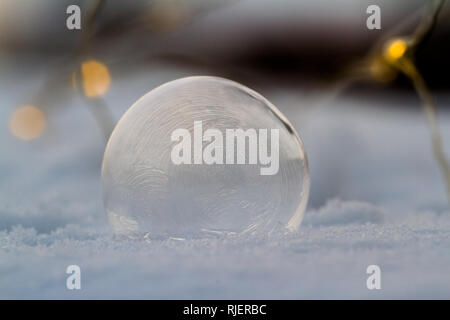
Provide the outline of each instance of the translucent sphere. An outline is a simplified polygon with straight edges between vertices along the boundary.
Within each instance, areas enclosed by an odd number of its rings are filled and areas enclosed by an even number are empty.
[[[196,76],[176,80],[157,87],[138,100],[121,118],[109,139],[104,156],[102,170],[103,197],[107,216],[116,234],[133,236],[140,235],[159,237],[196,237],[208,234],[247,234],[272,232],[277,230],[292,231],[298,228],[302,220],[309,192],[309,175],[307,159],[302,142],[293,127],[280,111],[260,94],[236,82],[216,77]]]

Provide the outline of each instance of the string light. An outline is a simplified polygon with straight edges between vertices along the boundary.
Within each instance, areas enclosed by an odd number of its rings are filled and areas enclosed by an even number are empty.
[[[430,131],[433,154],[439,165],[444,180],[446,185],[448,200],[450,203],[450,164],[444,151],[441,131],[439,126],[437,109],[431,92],[427,85],[425,80],[416,66],[414,62],[413,55],[416,49],[419,45],[431,32],[437,20],[438,15],[443,5],[443,0],[435,0],[430,7],[430,11],[413,35],[409,37],[409,41],[399,38],[387,42],[383,55],[387,62],[394,68],[408,77],[419,96],[422,102]]]

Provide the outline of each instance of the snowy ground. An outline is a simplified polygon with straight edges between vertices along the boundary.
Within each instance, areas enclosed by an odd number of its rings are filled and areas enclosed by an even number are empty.
[[[260,92],[280,108],[298,130],[304,142],[309,158],[311,173],[311,190],[309,206],[299,232],[285,237],[276,236],[239,239],[213,238],[201,240],[137,242],[113,239],[102,207],[99,171],[104,147],[102,137],[81,100],[75,97],[61,104],[62,111],[49,115],[50,128],[43,138],[31,143],[19,141],[8,133],[7,120],[13,108],[28,99],[26,92],[37,90],[39,73],[17,76],[1,76],[0,141],[2,151],[0,157],[0,298],[210,298],[260,298],[281,299],[320,298],[450,298],[450,214],[442,180],[430,150],[429,136],[422,112],[414,95],[392,100],[342,98],[319,108],[311,108],[311,101],[303,99],[301,94],[280,91]],[[117,117],[140,96],[157,85],[191,73],[157,71],[114,83],[107,98]],[[76,264],[82,268],[82,290],[68,291],[65,286],[66,266]],[[380,265],[382,273],[382,290],[366,289],[366,267],[372,264]],[[450,114],[443,112],[440,118],[446,146],[450,147]],[[450,96],[438,96],[437,104],[449,106]],[[417,112],[402,108],[406,103]]]

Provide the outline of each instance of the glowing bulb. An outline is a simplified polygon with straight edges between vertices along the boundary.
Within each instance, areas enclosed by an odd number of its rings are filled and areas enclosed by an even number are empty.
[[[89,60],[81,64],[81,83],[84,94],[88,97],[92,98],[101,96],[105,94],[109,88],[111,81],[110,73],[107,67],[102,63],[98,61],[94,60]],[[75,87],[76,85],[76,74],[74,73],[72,78],[72,82]]]
[[[21,107],[14,111],[10,119],[9,125],[11,133],[15,136],[21,139],[26,140],[31,140],[39,137],[43,132],[46,126],[46,122],[44,113],[39,109],[31,105],[27,105]]]
[[[233,81],[214,77],[189,77],[167,83],[151,91],[131,106],[118,123],[108,142],[103,160],[102,177],[104,204],[108,218],[117,234],[133,236],[163,236],[181,238],[200,236],[210,233],[218,234],[268,232],[276,230],[294,231],[298,228],[302,220],[309,193],[309,176],[307,160],[303,145],[294,128],[275,106],[256,92]]]
[[[407,43],[402,39],[397,39],[390,42],[385,52],[385,57],[390,61],[395,61],[403,57],[407,49]]]

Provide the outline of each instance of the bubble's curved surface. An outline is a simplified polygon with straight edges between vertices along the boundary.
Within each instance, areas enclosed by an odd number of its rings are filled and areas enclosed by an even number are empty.
[[[215,77],[198,76],[179,79],[162,85],[140,98],[120,119],[107,144],[102,167],[102,178],[104,205],[109,220],[117,234],[182,237],[199,236],[205,233],[238,233],[269,232],[277,229],[296,230],[301,223],[309,194],[309,173],[306,155],[301,141],[293,127],[277,108],[256,92],[233,81]],[[227,155],[232,154],[226,142],[227,130],[241,129],[245,132],[256,132],[256,140],[246,137],[243,150],[235,139],[233,165],[231,156],[227,165]],[[175,164],[173,158],[174,148],[182,142],[191,142],[189,163]],[[202,158],[212,140],[217,148],[210,155],[222,155],[223,163],[208,164]],[[270,133],[277,131],[279,136],[279,160],[272,155],[272,161],[267,162],[276,139]],[[219,144],[220,134],[208,139],[197,134],[200,122],[203,135],[210,128],[219,131],[224,140]],[[190,134],[190,140],[179,137],[173,140],[172,134],[178,129]],[[277,161],[279,169],[268,175],[262,175],[264,168],[276,168]],[[201,164],[194,164],[194,157],[200,155]],[[261,135],[265,128],[267,134],[265,141]],[[236,164],[238,156],[242,156],[240,164]]]

